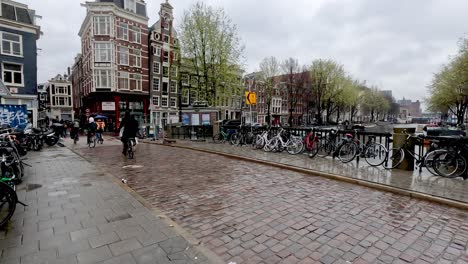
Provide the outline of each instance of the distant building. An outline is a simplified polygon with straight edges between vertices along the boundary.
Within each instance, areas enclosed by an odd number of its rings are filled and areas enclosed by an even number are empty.
[[[77,87],[77,94],[81,100],[74,105],[80,107],[80,118],[95,113],[107,115],[107,126],[111,131],[119,126],[126,110],[133,114],[141,125],[147,122],[147,112],[149,108],[148,29],[148,19],[146,9],[146,3],[142,0],[96,0],[83,3],[87,10],[86,17],[81,26],[79,33],[81,40],[81,55],[75,62],[73,76],[73,82],[82,82],[81,87]]]
[[[73,104],[73,93],[71,81],[67,75],[62,76],[60,74],[50,80],[46,88],[49,105],[50,113],[49,118],[53,119],[54,118],[58,117],[59,120],[68,120],[72,121],[74,119]]]
[[[414,102],[410,100],[403,98],[402,100],[398,100],[397,102],[399,106],[399,118],[403,119],[407,119],[409,117],[422,117],[421,102],[418,100]]]
[[[28,116],[31,120],[33,125],[37,127],[38,114],[37,91],[37,41],[40,37],[41,33],[40,28],[36,23],[36,15],[34,10],[28,8],[28,6],[11,0],[0,0],[0,37],[1,41],[0,56],[0,64],[2,71],[2,80],[12,95],[1,96],[1,104],[23,105],[27,105]]]

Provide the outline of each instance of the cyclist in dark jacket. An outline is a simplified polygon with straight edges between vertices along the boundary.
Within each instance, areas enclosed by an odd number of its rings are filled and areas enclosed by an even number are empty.
[[[128,145],[127,145],[129,137],[130,138],[135,138],[137,134],[138,130],[138,121],[133,117],[135,116],[130,116],[130,112],[125,112],[125,116],[120,125],[119,130],[123,127],[123,134],[121,140],[123,144],[123,150],[122,154],[126,155],[128,149]]]

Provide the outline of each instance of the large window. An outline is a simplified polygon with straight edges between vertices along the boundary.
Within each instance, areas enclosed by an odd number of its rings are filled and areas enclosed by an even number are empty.
[[[154,96],[153,95],[152,100],[153,105],[158,106],[160,106],[159,101],[159,96]]]
[[[129,27],[130,41],[137,43],[141,43],[141,31],[139,27],[131,26]]]
[[[142,89],[142,78],[141,74],[130,74],[130,87],[135,90],[137,91],[141,91]]]
[[[53,103],[57,106],[71,106],[71,103],[69,98],[67,97],[55,97],[55,102]]]
[[[95,88],[111,88],[111,71],[109,70],[95,70],[94,73]]]
[[[4,55],[18,56],[22,56],[23,55],[22,46],[22,37],[21,35],[13,34],[5,32],[1,32],[1,53]]]
[[[129,90],[129,73],[127,72],[119,72],[118,81],[118,88],[121,89],[125,90]]]
[[[168,35],[163,35],[163,40],[165,43],[169,43],[170,39]]]
[[[185,104],[189,104],[189,90],[187,89],[183,89],[182,92],[182,102]]]
[[[110,17],[108,16],[97,16],[95,17],[94,18],[94,35],[109,35],[110,33]]]
[[[129,49],[126,47],[119,47],[119,63],[123,65],[129,65]]]
[[[111,43],[95,43],[95,62],[111,62],[111,56],[112,52]]]
[[[136,1],[134,0],[125,0],[125,9],[126,9],[132,12],[136,12]]]
[[[119,39],[128,40],[128,24],[124,23],[120,23],[122,24],[119,24],[118,29],[118,37]]]
[[[168,83],[167,82],[163,82],[162,87],[162,92],[165,94],[169,93],[168,92]]]
[[[164,55],[163,62],[169,62],[169,52],[168,51],[164,51]]]
[[[171,81],[170,84],[170,92],[173,93],[177,93],[177,86],[176,81]]]
[[[160,74],[160,62],[154,62],[153,65],[153,72],[156,74]]]
[[[137,67],[141,67],[141,51],[137,49],[133,49],[131,50],[130,59],[130,65],[133,66]]]
[[[14,85],[20,86],[23,85],[23,65],[7,63],[3,63],[3,68],[2,66],[3,74],[3,81],[5,84]]]
[[[170,98],[170,107],[176,107],[177,105],[177,103],[176,98]]]
[[[161,102],[161,106],[164,107],[168,107],[168,98],[167,96],[163,96]]]
[[[189,85],[189,76],[187,74],[183,74],[185,75],[182,75],[182,84],[185,85]]]
[[[160,79],[158,78],[153,78],[153,91],[160,91]]]
[[[56,86],[56,94],[68,94],[68,92],[66,88],[67,87],[62,86]]]
[[[169,68],[167,66],[163,66],[163,76],[165,77],[169,77]]]

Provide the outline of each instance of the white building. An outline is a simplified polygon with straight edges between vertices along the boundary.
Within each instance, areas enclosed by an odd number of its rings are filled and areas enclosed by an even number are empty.
[[[73,102],[73,92],[71,80],[66,76],[58,75],[49,81],[46,88],[50,110],[49,115],[51,119],[58,117],[59,120],[68,120],[72,121],[74,119]]]

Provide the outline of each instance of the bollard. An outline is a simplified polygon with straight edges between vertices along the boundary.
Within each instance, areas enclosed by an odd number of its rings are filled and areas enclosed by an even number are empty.
[[[393,147],[391,148],[400,148],[404,143],[407,137],[407,135],[402,131],[406,129],[406,132],[412,135],[414,135],[415,131],[415,128],[394,128],[393,139]],[[403,161],[397,168],[400,169],[409,171],[413,171],[414,169],[414,160],[412,156],[407,153],[407,151],[405,151],[405,157]],[[407,148],[414,152],[415,149],[415,144],[414,140],[409,140],[411,141],[407,144]]]

